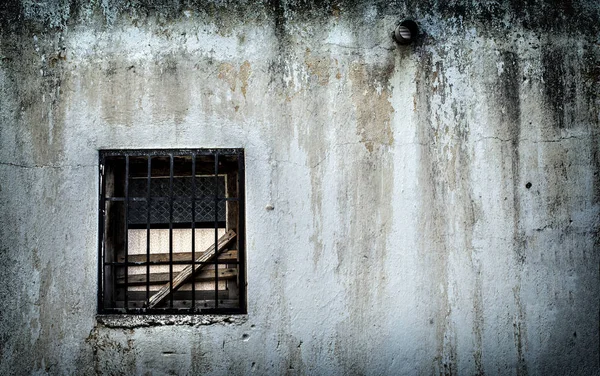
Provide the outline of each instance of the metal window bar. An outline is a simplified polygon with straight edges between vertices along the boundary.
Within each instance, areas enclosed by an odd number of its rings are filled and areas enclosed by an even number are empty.
[[[104,294],[105,288],[104,275],[106,266],[105,265],[105,249],[104,245],[105,239],[104,221],[106,210],[106,203],[103,196],[105,195],[106,187],[104,173],[104,167],[105,163],[103,155],[100,155],[99,172],[99,213],[98,224],[99,230],[98,243],[98,259],[100,264],[98,270],[98,281],[99,287],[98,292],[97,311],[100,312],[104,309]]]
[[[151,238],[150,229],[151,207],[151,175],[152,157],[148,154],[147,171],[147,181],[146,204],[147,213],[146,234],[146,301],[149,301],[150,297],[150,244]]]
[[[237,220],[238,224],[237,232],[238,264],[237,266],[238,270],[239,310],[244,313],[246,312],[245,263],[245,200],[243,196],[245,193],[245,163],[243,150],[238,150],[237,155],[237,161],[238,165],[237,174],[237,190],[236,194],[238,202],[238,216]]]
[[[151,261],[150,262],[142,261],[131,261],[127,263],[119,261],[111,262],[105,262],[104,264],[107,266],[145,266],[148,264],[151,266],[159,266],[164,265],[168,266],[172,262],[168,261]],[[191,261],[188,259],[184,260],[180,260],[174,259],[172,265],[190,265]],[[235,262],[229,261],[218,261],[219,264],[232,264]],[[208,262],[199,262],[201,263],[196,262],[196,264],[214,264],[214,261],[210,261]]]
[[[195,227],[196,195],[196,153],[192,151],[192,198],[191,196],[192,204],[192,222],[191,227],[192,231],[191,236],[192,258],[192,270],[195,270],[196,266],[195,240]],[[196,283],[194,279],[192,279],[192,292],[191,313],[195,312],[196,308]]]
[[[218,299],[219,289],[218,281],[219,277],[218,274],[219,270],[218,263],[218,214],[219,192],[216,188],[214,198],[214,243],[214,261],[215,273],[214,271],[215,279],[215,309],[219,309],[219,303]],[[219,169],[218,164],[219,158],[219,154],[215,153],[214,159],[215,159],[214,167],[215,185],[218,186],[218,175]]]
[[[128,245],[128,220],[129,198],[129,157],[128,154],[125,158],[125,184],[124,188],[125,200],[124,216],[125,214],[124,229],[124,246],[125,265],[124,281],[125,279],[124,288],[124,302],[125,312],[129,309],[128,299],[129,295],[128,293],[129,285],[128,287],[129,275],[129,266],[127,266],[129,262],[128,258],[129,254]]]
[[[170,262],[169,265],[170,285],[169,308],[173,310],[173,303],[174,299],[173,292],[173,186],[174,164],[174,159],[172,153],[169,156],[170,171],[169,172],[169,210],[170,211],[169,218],[169,258]],[[147,276],[147,280],[151,277]]]

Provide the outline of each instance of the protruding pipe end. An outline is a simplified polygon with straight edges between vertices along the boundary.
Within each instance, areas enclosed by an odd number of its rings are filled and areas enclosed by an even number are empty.
[[[410,20],[404,20],[397,26],[394,32],[394,39],[398,44],[407,45],[413,42],[416,38],[418,34],[418,26],[414,21]]]

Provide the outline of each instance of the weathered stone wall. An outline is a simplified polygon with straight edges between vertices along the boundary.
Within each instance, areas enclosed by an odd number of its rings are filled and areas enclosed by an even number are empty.
[[[297,374],[590,375],[599,373],[600,226],[600,4],[595,1],[415,1],[211,1],[24,0],[0,4],[0,374]],[[246,150],[248,316],[116,320],[96,319],[98,148],[181,148],[242,147]],[[423,31],[417,44],[399,47],[390,34],[402,18],[413,18]]]

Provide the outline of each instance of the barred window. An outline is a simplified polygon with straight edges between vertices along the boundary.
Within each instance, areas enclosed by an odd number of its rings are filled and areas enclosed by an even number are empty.
[[[100,150],[100,190],[99,205],[100,223],[99,246],[99,273],[98,313],[172,313],[189,314],[216,313],[244,313],[246,309],[245,291],[244,232],[244,154],[242,149],[188,149],[184,150]]]

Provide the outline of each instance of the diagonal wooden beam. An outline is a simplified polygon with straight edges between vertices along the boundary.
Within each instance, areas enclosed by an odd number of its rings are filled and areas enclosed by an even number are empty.
[[[195,265],[190,265],[181,271],[172,281],[172,290],[171,287],[171,282],[166,283],[158,292],[149,299],[147,307],[149,308],[153,308],[165,300],[170,295],[171,291],[175,291],[185,283],[187,279],[194,275],[199,270],[206,266],[202,264],[197,264]],[[236,234],[233,230],[230,230],[218,239],[217,248],[216,252],[214,252],[214,245],[209,246],[206,250],[200,257],[195,260],[199,263],[209,262],[221,253],[230,242],[235,238]]]
[[[227,261],[236,262],[238,258],[237,254],[237,250],[228,250],[221,253],[219,256],[219,261]],[[144,252],[143,254],[132,254],[128,255],[128,261],[131,263],[139,263],[141,267],[146,265],[147,256]],[[168,253],[156,253],[150,254],[150,262],[170,262],[170,254]],[[177,252],[173,251],[173,261],[189,261],[191,264],[192,256],[192,252]],[[125,262],[125,256],[119,258],[119,262]],[[196,256],[198,257],[202,255],[202,252],[197,251]],[[210,252],[214,252],[214,248],[213,246]]]
[[[193,277],[193,281],[198,282],[214,282],[215,278],[215,274],[214,269],[205,269],[203,270],[198,270]],[[146,286],[147,274],[132,274],[128,276],[128,286]],[[163,284],[170,281],[170,272],[162,272],[158,273],[150,273],[150,284],[156,284],[160,283]],[[231,279],[237,277],[237,268],[219,268],[218,274],[219,280]],[[124,278],[122,277],[117,278],[117,285],[124,285]],[[175,276],[180,273],[173,272],[174,277]],[[185,283],[191,282],[191,280],[187,282]],[[184,287],[180,287],[181,290]]]

